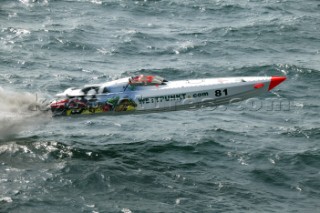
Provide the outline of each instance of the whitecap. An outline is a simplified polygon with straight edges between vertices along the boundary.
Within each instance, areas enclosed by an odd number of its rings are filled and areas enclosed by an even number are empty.
[[[102,1],[100,0],[91,0],[91,3],[101,5],[102,3]]]
[[[179,205],[181,200],[179,199],[181,198],[177,198],[175,201],[175,204],[178,205]]]
[[[9,203],[13,202],[12,198],[10,197],[1,197],[0,200],[0,202],[5,202]]]
[[[132,211],[131,210],[127,208],[123,208],[121,211],[124,213],[132,213]]]

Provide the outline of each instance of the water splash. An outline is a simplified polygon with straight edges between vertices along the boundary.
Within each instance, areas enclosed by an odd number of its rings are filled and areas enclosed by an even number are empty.
[[[49,1],[47,0],[19,0],[22,4],[26,6],[31,7],[35,4],[42,5],[48,5],[49,3]]]
[[[37,127],[41,126],[49,122],[51,118],[51,114],[45,110],[45,105],[49,104],[44,101],[40,103],[36,95],[29,93],[16,92],[4,90],[3,88],[0,88],[0,139],[5,139],[9,137],[13,137],[17,134],[22,131],[33,129]]]

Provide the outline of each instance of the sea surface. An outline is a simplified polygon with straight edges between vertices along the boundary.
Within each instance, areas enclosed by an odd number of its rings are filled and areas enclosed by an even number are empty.
[[[320,213],[320,0],[146,0],[142,1],[124,0],[0,0],[0,213],[84,212],[93,213],[116,212],[130,213],[147,212],[293,212]],[[52,118],[50,114],[29,106],[36,102],[44,103],[53,99],[55,94],[69,87],[80,87],[86,84],[93,84],[139,74],[160,75],[169,80],[237,76],[258,76],[285,75],[288,79],[271,92],[254,100],[240,103],[235,106],[224,106],[194,110],[135,115],[111,116],[81,116],[69,118]]]

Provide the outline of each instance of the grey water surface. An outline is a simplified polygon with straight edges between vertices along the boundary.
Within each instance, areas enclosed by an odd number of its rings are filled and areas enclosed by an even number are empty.
[[[148,0],[142,1],[118,0],[0,0],[0,212],[42,213],[47,212],[86,212],[90,213],[115,212],[298,212],[320,212],[320,0],[193,0]],[[110,116],[83,116],[68,118],[53,118],[47,113],[29,107],[37,100],[49,101],[58,93],[69,87],[80,87],[85,84],[99,83],[136,74],[153,74],[162,76],[169,80],[213,77],[286,75],[288,79],[272,92],[250,102],[243,102],[234,106],[225,106],[195,110],[136,115]],[[274,100],[277,106],[269,105]]]

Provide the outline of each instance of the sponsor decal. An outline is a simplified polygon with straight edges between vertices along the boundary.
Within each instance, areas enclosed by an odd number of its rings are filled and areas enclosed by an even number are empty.
[[[165,102],[174,101],[178,101],[186,99],[186,93],[182,93],[184,94],[180,94],[168,95],[160,96],[144,98],[138,98],[139,104],[147,104],[154,103]]]
[[[207,92],[202,92],[200,93],[196,93],[192,95],[193,97],[194,98],[205,97],[209,96],[209,93]]]
[[[183,100],[189,98],[196,98],[205,97],[209,96],[209,92],[198,92],[200,93],[195,93],[187,96],[187,94],[186,93],[169,95],[160,96],[143,98],[143,97],[138,99],[139,104],[146,104],[163,102],[178,101]]]
[[[136,109],[137,105],[135,101],[129,98],[120,99],[117,95],[116,97],[110,98],[105,101],[99,100],[98,99],[88,100],[84,98],[79,99],[77,98],[61,100],[51,105],[51,109],[54,114],[59,115],[85,114],[90,114],[108,112],[113,111],[117,112],[132,111]]]

